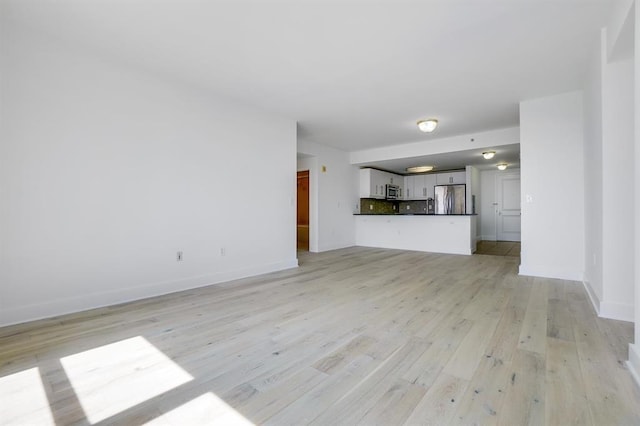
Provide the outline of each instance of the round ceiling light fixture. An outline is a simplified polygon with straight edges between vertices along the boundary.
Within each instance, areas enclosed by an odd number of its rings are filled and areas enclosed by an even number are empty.
[[[491,159],[495,156],[496,152],[494,151],[485,151],[487,152],[483,152],[482,154],[485,159]]]
[[[497,164],[497,168],[502,171],[507,169],[508,165],[507,163],[499,163],[501,164]]]
[[[432,171],[434,168],[434,166],[414,166],[416,167],[412,167],[406,168],[406,171],[410,173],[420,173]]]
[[[417,122],[418,127],[422,132],[426,132],[428,133],[433,132],[436,128],[438,124],[438,120],[431,118],[426,120],[421,120]]]

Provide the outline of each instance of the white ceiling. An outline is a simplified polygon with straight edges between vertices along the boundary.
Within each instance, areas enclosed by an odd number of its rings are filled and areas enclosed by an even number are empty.
[[[61,40],[203,90],[243,101],[299,121],[299,136],[349,151],[470,133],[518,125],[518,101],[580,88],[587,60],[612,5],[612,0],[441,0],[404,1],[346,0],[233,1],[147,0],[1,0],[3,20],[38,30]],[[436,116],[441,124],[430,136],[416,130],[416,120]]]

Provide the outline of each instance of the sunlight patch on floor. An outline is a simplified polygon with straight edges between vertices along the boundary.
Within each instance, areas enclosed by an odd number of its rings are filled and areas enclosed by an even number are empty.
[[[183,424],[195,425],[208,424],[216,424],[234,426],[253,426],[254,424],[248,420],[221,399],[212,393],[207,393],[193,399],[182,405],[149,422],[145,424],[156,426],[165,426]]]
[[[61,358],[61,362],[88,419],[91,424],[101,421],[183,384],[194,378],[141,336],[132,338]]]
[[[5,425],[55,425],[50,409],[48,401],[38,368],[36,367],[2,377],[0,377],[0,424]]]

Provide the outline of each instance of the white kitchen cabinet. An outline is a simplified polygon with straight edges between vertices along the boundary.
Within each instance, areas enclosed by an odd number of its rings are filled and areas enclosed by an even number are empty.
[[[369,168],[360,169],[360,198],[371,198],[384,199],[386,194],[386,185],[389,184],[398,185],[401,189],[401,195],[404,191],[404,177],[391,173]]]
[[[424,193],[427,195],[422,199],[433,198],[434,198],[434,187],[437,183],[437,175],[435,174],[427,174],[429,175],[425,175],[424,188]]]
[[[461,171],[459,172],[452,172],[440,173],[436,174],[436,185],[462,184],[466,184],[466,171]]]
[[[434,197],[434,187],[436,184],[436,174],[427,174],[423,175],[417,175],[407,176],[405,179],[407,197],[404,199],[413,200],[424,200]]]
[[[425,181],[426,175],[416,175],[414,181],[414,188],[413,186],[414,193],[413,200],[422,200],[426,199],[426,194]]]
[[[404,197],[402,197],[406,200],[410,200],[414,199],[414,186],[415,176],[405,176],[404,183]]]
[[[377,170],[371,169],[360,169],[360,198],[375,198],[384,199],[383,177],[379,173]]]

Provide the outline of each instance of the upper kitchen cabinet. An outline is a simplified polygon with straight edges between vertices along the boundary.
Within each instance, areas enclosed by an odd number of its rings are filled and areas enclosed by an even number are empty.
[[[415,199],[415,181],[417,176],[405,176],[404,181],[404,199],[407,200],[411,200]]]
[[[400,198],[402,198],[404,191],[404,177],[402,176],[374,169],[366,168],[364,169],[360,169],[360,198],[373,198],[384,199],[386,195],[386,185],[394,185],[399,186]]]
[[[423,197],[424,192],[425,180],[425,175],[414,175],[405,177],[405,195],[406,193],[405,199],[410,200],[415,200],[426,199],[426,196]]]
[[[436,185],[462,184],[466,184],[466,171],[459,171],[461,172],[456,172],[438,173],[436,176]]]
[[[360,198],[377,198],[384,199],[384,188],[381,189],[381,185],[383,188],[383,181],[377,170],[371,169],[360,169]]]
[[[436,184],[436,174],[428,174],[424,175],[414,175],[405,177],[405,199],[410,200],[424,200],[434,197],[434,187]]]
[[[430,175],[425,175],[424,188],[423,193],[427,195],[423,198],[425,199],[432,198],[433,200],[434,196],[434,187],[437,183],[437,174],[428,174]]]

